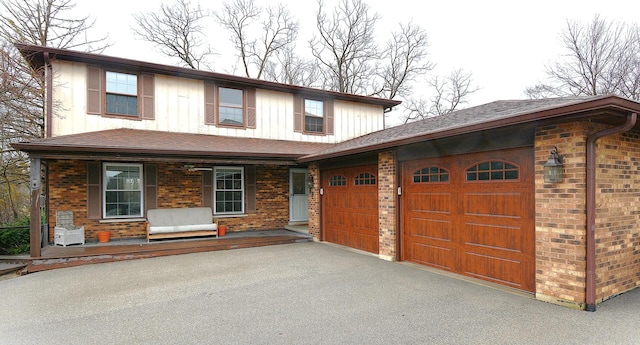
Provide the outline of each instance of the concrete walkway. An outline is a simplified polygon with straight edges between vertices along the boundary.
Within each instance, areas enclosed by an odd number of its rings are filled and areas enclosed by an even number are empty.
[[[638,344],[640,337],[640,288],[600,304],[595,313],[573,310],[507,292],[434,273],[414,265],[384,261],[371,256],[328,244],[311,242],[264,247],[192,254],[75,267],[37,273],[0,281],[0,344],[436,344]]]

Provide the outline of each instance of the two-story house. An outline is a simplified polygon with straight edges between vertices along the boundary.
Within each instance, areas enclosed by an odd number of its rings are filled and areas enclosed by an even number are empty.
[[[278,229],[295,222],[306,222],[314,238],[374,253],[383,259],[408,261],[531,294],[537,299],[594,311],[596,304],[640,285],[640,126],[637,122],[640,103],[615,96],[575,97],[532,100],[498,101],[384,130],[384,114],[400,102],[325,91],[213,73],[43,47],[18,45],[23,55],[35,66],[46,69],[47,83],[46,139],[14,145],[32,158],[32,200],[45,193],[49,220],[60,209],[72,210],[90,238],[99,230],[109,230],[117,237],[144,237],[147,209],[207,206],[233,230]],[[32,229],[32,238],[40,235]]]

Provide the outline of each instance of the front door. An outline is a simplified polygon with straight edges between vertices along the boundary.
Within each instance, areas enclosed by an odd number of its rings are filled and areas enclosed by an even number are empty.
[[[290,169],[290,222],[304,222],[308,221],[308,186],[307,182],[308,178],[308,174],[307,169]]]

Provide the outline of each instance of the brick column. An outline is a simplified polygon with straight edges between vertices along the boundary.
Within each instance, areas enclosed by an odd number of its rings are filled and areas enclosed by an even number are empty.
[[[568,123],[537,128],[535,135],[535,206],[536,218],[535,223],[536,251],[536,298],[557,304],[578,308],[582,308],[585,300],[586,254],[585,240],[586,230],[586,138],[589,132],[588,123]],[[555,145],[564,159],[564,177],[561,183],[545,183],[543,179],[543,165],[549,157],[549,152]]]
[[[317,162],[309,165],[308,170],[309,178],[313,180],[313,186],[309,189],[308,202],[308,230],[315,241],[321,241],[320,232],[320,212],[321,208],[320,203],[320,187],[321,185],[319,169]]]
[[[397,234],[396,230],[397,218],[397,178],[396,155],[392,150],[388,152],[383,152],[378,155],[378,188],[379,228],[379,257],[383,259],[392,261],[396,260],[396,252]]]

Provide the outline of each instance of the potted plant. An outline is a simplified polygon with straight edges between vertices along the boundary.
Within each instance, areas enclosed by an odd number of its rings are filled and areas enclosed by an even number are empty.
[[[104,243],[109,242],[110,238],[110,232],[108,231],[99,231],[98,233],[97,231],[97,236],[100,243]]]

